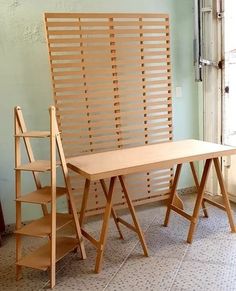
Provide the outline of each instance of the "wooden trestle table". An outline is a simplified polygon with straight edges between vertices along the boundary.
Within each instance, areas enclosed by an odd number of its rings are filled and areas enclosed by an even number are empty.
[[[119,225],[121,223],[137,233],[143,249],[144,255],[148,256],[147,248],[143,234],[137,219],[136,213],[125,184],[124,175],[153,170],[158,169],[170,168],[177,165],[171,186],[169,202],[168,202],[164,225],[167,226],[169,221],[170,212],[174,211],[190,221],[190,226],[188,234],[187,242],[191,243],[193,235],[198,219],[200,208],[203,207],[204,215],[208,217],[204,202],[208,202],[226,211],[232,232],[236,231],[232,213],[226,189],[222,175],[219,158],[225,156],[236,154],[236,148],[216,144],[197,140],[181,140],[183,141],[170,142],[117,150],[71,158],[67,159],[68,167],[86,178],[80,214],[80,221],[83,235],[92,243],[97,247],[97,255],[95,267],[95,273],[100,271],[107,235],[110,215],[112,214],[121,238],[123,238]],[[107,199],[101,232],[99,240],[95,240],[90,234],[83,229],[83,225],[89,191],[90,182],[95,180],[100,180],[102,187]],[[177,188],[182,165],[189,162],[197,190],[197,196],[192,216],[184,211],[182,200],[178,197]],[[134,225],[129,224],[117,215],[112,205],[112,200],[114,184],[118,177],[133,220]],[[204,191],[210,169],[212,164],[214,164],[222,196],[223,204],[217,203],[205,196]],[[199,182],[194,165],[194,161],[205,161],[202,177]],[[110,178],[109,188],[107,190],[104,179]]]

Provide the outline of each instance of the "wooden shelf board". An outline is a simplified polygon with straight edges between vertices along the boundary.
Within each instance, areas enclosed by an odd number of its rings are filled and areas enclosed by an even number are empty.
[[[28,203],[42,204],[46,204],[50,202],[51,202],[51,187],[49,186],[47,186],[27,194],[16,199],[16,201]],[[67,192],[66,188],[62,187],[57,187],[56,190],[57,197],[59,197],[67,193]]]
[[[29,224],[24,226],[20,229],[14,232],[17,234],[30,236],[41,237],[47,237],[51,232],[51,215],[49,214],[45,216],[37,220],[36,220]],[[56,226],[57,224],[56,230],[58,230],[67,225],[73,221],[73,216],[69,214],[57,213],[56,222]]]
[[[21,133],[20,133],[14,136],[19,137],[25,137],[40,138],[50,137],[50,131],[29,131]]]
[[[47,244],[41,247],[30,254],[24,257],[17,262],[16,263],[17,265],[22,266],[28,267],[41,270],[46,271],[47,269],[50,265],[50,240]],[[78,246],[78,240],[74,238],[68,237],[58,237],[56,240],[56,261],[58,261],[62,258],[67,254],[73,250]]]
[[[24,164],[14,169],[18,170],[29,171],[44,172],[50,170],[51,166],[50,165],[50,161],[46,160],[38,160],[30,163]]]
[[[46,160],[38,160],[30,163],[24,164],[14,169],[16,170],[27,171],[43,172],[48,171],[51,169],[50,161]],[[60,164],[60,162],[57,162],[57,166],[61,165]]]

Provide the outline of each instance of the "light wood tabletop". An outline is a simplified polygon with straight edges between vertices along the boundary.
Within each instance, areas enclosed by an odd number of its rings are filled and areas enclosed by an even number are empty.
[[[95,180],[107,178],[114,176],[131,174],[137,172],[145,171],[157,168],[164,168],[171,167],[176,164],[180,164],[194,161],[198,161],[228,155],[236,154],[236,148],[197,140],[182,140],[180,141],[163,143],[118,150],[101,153],[86,155],[67,159],[68,167],[82,175],[89,180]]]
[[[67,159],[68,167],[82,175],[86,179],[84,188],[83,199],[81,204],[80,219],[81,226],[83,226],[87,204],[90,185],[91,181],[100,180],[107,200],[103,217],[103,221],[100,238],[98,241],[94,238],[82,228],[82,233],[97,249],[97,255],[95,267],[96,272],[100,271],[107,235],[110,215],[112,214],[114,220],[120,237],[124,238],[120,231],[119,224],[123,224],[137,233],[142,246],[144,255],[147,256],[148,252],[144,237],[135,212],[125,181],[124,176],[128,174],[156,169],[170,168],[177,165],[173,179],[170,185],[170,197],[167,204],[167,209],[164,224],[164,226],[168,226],[171,211],[173,211],[190,221],[190,225],[187,240],[188,244],[192,242],[196,226],[198,221],[200,209],[202,208],[204,216],[208,218],[208,214],[205,203],[209,203],[214,206],[226,211],[230,226],[232,232],[236,232],[236,228],[230,204],[226,187],[223,179],[219,157],[236,154],[236,148],[198,140],[189,139],[179,141],[156,144],[137,147],[81,156]],[[183,163],[189,163],[194,180],[197,192],[195,206],[192,214],[185,212],[183,202],[177,192],[179,180]],[[114,185],[117,177],[120,183],[130,211],[133,221],[133,225],[119,217],[112,205],[112,201]],[[212,164],[216,171],[216,176],[220,187],[222,202],[220,204],[205,196],[205,187],[209,174]],[[204,161],[204,166],[201,179],[197,173],[194,165],[194,161],[200,161]],[[106,187],[105,178],[110,178],[109,188]]]

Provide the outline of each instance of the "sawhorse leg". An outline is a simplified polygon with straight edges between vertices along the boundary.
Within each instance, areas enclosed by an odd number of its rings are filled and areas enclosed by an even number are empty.
[[[225,184],[223,178],[220,166],[220,163],[218,158],[214,158],[213,160],[216,171],[217,176],[221,191],[222,197],[224,202],[225,210],[227,213],[228,218],[231,229],[231,230],[234,234],[236,231],[236,229],[232,212],[230,204],[228,197],[228,195]]]
[[[85,183],[83,196],[81,208],[80,213],[80,223],[81,227],[83,226],[87,204],[89,192],[90,186],[90,180],[86,179]],[[116,226],[120,237],[122,239],[124,239],[118,221],[116,213],[113,207],[112,206],[111,212]],[[107,201],[108,198],[108,192],[104,179],[101,179],[100,182]]]
[[[210,167],[212,163],[212,159],[208,159],[205,164],[203,172],[201,181],[197,192],[198,192],[193,213],[193,214],[190,221],[191,221],[188,235],[187,240],[188,243],[192,243],[193,235],[198,219],[200,209],[203,199],[203,198],[205,187],[210,170]]]
[[[148,256],[148,252],[145,240],[140,226],[137,218],[133,204],[131,199],[130,198],[124,182],[123,176],[119,176],[119,178],[124,194],[127,204],[133,220],[134,225],[131,229],[135,231],[137,234],[141,243],[143,250],[145,256]],[[122,222],[121,218],[118,218],[118,220]],[[124,224],[129,227],[125,222]]]
[[[173,183],[171,189],[171,191],[169,201],[167,208],[164,224],[164,226],[167,226],[169,222],[170,215],[171,209],[175,208],[176,209],[180,209],[180,208],[174,205],[175,198],[177,194],[176,189],[177,191],[178,182],[179,180],[182,167],[182,164],[178,164],[176,169],[174,178]]]
[[[112,206],[111,213],[112,215],[116,226],[121,239],[125,239],[124,238],[121,231],[119,224],[119,221],[116,213],[114,208]],[[104,179],[101,179],[100,182],[103,189],[103,191],[105,195],[105,196],[107,200],[108,194],[108,193],[106,185]]]
[[[100,238],[98,246],[97,253],[95,268],[95,272],[98,273],[100,272],[105,246],[106,241],[107,237],[109,222],[112,206],[112,199],[115,181],[116,179],[116,177],[112,177],[110,180],[109,191],[108,189],[107,197],[107,201],[105,210],[103,218],[102,230],[101,231]]]
[[[203,197],[206,181],[209,173],[210,167],[212,160],[207,160],[205,165],[204,168],[203,174],[200,185],[197,189],[198,194],[193,213],[193,215],[190,215],[178,207],[174,205],[174,201],[177,187],[180,175],[182,164],[178,164],[176,170],[174,179],[173,184],[171,190],[170,199],[167,208],[164,224],[164,226],[168,226],[169,218],[171,210],[173,210],[187,219],[191,222],[188,236],[187,241],[190,242],[192,241],[193,232],[194,232],[198,217],[199,212]],[[197,180],[197,184],[198,186],[198,182]],[[195,173],[195,171],[192,172]],[[192,170],[192,165],[191,168]]]
[[[197,175],[194,164],[193,162],[190,162],[190,165],[192,173],[194,179],[195,185],[197,189],[197,191],[199,191],[199,187],[200,187]],[[203,199],[201,204],[203,212],[205,217],[208,218],[209,216],[206,208],[204,199]]]
[[[82,228],[82,234],[93,244],[94,244],[97,249],[97,254],[95,268],[95,272],[98,273],[100,272],[106,243],[110,216],[113,211],[113,217],[118,222],[124,225],[133,231],[137,233],[143,249],[144,255],[148,256],[147,246],[146,245],[145,240],[136,215],[135,210],[126,188],[123,176],[118,177],[122,187],[127,204],[133,220],[134,225],[132,225],[116,215],[112,206],[112,200],[114,188],[115,181],[117,177],[112,177],[110,180],[109,189],[108,192],[105,186],[104,181],[101,181],[107,199],[105,210],[103,217],[103,220],[101,232],[99,240],[95,239]],[[82,203],[82,209],[81,213],[80,220],[81,225],[83,225],[85,211],[86,207],[89,188],[88,181],[86,186],[85,182],[85,188],[84,195]]]
[[[181,168],[181,165],[178,165],[176,171],[173,184],[171,191],[169,203],[167,207],[166,215],[164,225],[167,226],[169,221],[170,211],[172,210],[176,212],[184,217],[190,221],[190,226],[187,239],[187,242],[190,243],[192,242],[193,236],[199,216],[201,205],[205,211],[205,206],[204,202],[208,202],[217,207],[226,211],[227,213],[230,226],[232,232],[236,232],[236,229],[226,189],[223,179],[220,167],[220,163],[218,157],[213,159],[208,159],[206,160],[201,180],[200,184],[199,184],[193,163],[190,163],[191,168],[194,178],[197,189],[197,197],[192,215],[190,215],[174,205],[173,201],[174,201]],[[219,204],[207,198],[204,198],[204,192],[212,161],[214,161],[214,165],[216,170],[217,177],[220,187],[224,204],[224,205]],[[205,216],[208,215],[207,212],[204,212]]]

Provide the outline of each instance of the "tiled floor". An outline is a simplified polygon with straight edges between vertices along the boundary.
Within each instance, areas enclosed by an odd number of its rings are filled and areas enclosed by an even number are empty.
[[[210,218],[200,218],[193,244],[189,245],[185,241],[189,224],[186,220],[172,213],[169,227],[165,228],[162,225],[166,208],[161,205],[151,205],[143,207],[139,207],[137,211],[142,228],[145,234],[150,256],[147,258],[142,256],[142,250],[135,234],[122,226],[122,230],[125,237],[124,241],[119,240],[112,220],[109,235],[102,271],[99,275],[93,273],[95,258],[95,249],[90,243],[86,241],[87,259],[83,261],[73,252],[57,264],[57,284],[54,290],[157,290],[212,290],[217,291],[236,290],[236,234],[230,234],[226,213],[213,207],[209,207]],[[4,245],[0,250],[0,290],[25,290],[44,290],[48,288],[48,273],[25,268],[23,272],[23,279],[16,283],[14,264],[15,253],[14,236],[4,237]],[[100,224],[98,220],[93,219],[88,222],[86,227],[95,235],[99,234]],[[24,242],[26,246],[26,251],[39,244],[38,240],[26,238]],[[193,195],[187,195],[183,197],[187,209],[192,209],[193,201]]]

